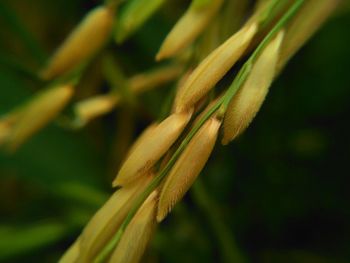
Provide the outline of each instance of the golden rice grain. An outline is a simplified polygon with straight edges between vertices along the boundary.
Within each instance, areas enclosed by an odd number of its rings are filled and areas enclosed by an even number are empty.
[[[198,101],[211,89],[215,86],[217,82],[221,79],[243,54],[257,30],[257,23],[251,23],[246,25],[239,31],[211,53],[193,72],[189,77],[182,88],[178,90],[181,93],[177,95],[175,103],[176,107],[176,111],[182,111],[191,107]]]
[[[160,193],[160,195],[157,212],[157,221],[159,222],[163,220],[177,202],[181,199],[191,186],[207,161],[215,144],[218,132],[221,122],[212,117],[204,124],[192,139],[174,165],[166,179]]]
[[[284,34],[282,30],[267,46],[263,51],[254,64],[248,77],[243,86],[238,91],[236,95],[234,96],[227,109],[224,120],[224,133],[222,141],[223,144],[227,144],[246,129],[260,108],[264,100],[275,75],[276,67],[279,56],[279,52]]]
[[[59,85],[48,89],[42,92],[30,101],[22,108],[18,118],[13,126],[10,134],[8,137],[7,144],[10,150],[15,150],[19,146],[27,139],[35,133],[46,125],[57,116],[69,101],[73,95],[74,89],[70,83],[65,85]]]
[[[122,186],[137,179],[156,163],[166,152],[179,136],[188,122],[191,116],[191,112],[175,113],[171,115],[155,127],[135,148],[123,164],[116,178],[113,183],[113,186]]]
[[[134,183],[120,189],[116,191],[98,212],[94,216],[87,225],[83,231],[80,241],[81,252],[79,258],[83,263],[92,262],[92,260],[107,243],[109,240],[115,233],[124,219],[136,198],[138,193],[142,192],[146,187],[152,178],[153,177],[149,174],[140,178]]]
[[[98,51],[108,38],[112,28],[114,17],[114,12],[110,9],[101,5],[89,12],[83,20],[68,37],[52,57],[47,65],[40,74],[43,79],[51,79],[67,72],[71,70]]]
[[[109,261],[111,263],[138,263],[140,260],[145,250],[155,228],[156,224],[155,216],[157,192],[153,192],[145,201],[129,224],[115,250],[112,254]]]
[[[99,95],[82,101],[75,104],[74,108],[74,112],[83,123],[86,123],[98,116],[105,114],[112,110],[120,100],[120,97],[116,95],[112,94],[107,94],[105,95]]]
[[[193,42],[209,23],[217,12],[218,12],[224,0],[209,0],[206,4],[199,7],[193,4],[189,8],[185,13],[179,20],[167,36],[162,44],[160,49],[156,57],[158,61],[163,59],[172,57],[176,55]],[[197,1],[193,1],[194,4]]]

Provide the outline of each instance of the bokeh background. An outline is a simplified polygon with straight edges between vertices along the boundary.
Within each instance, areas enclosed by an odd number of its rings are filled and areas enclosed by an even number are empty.
[[[350,262],[350,206],[349,176],[350,148],[349,138],[350,94],[349,74],[350,66],[350,8],[344,8],[333,16],[306,46],[294,57],[274,84],[260,112],[248,130],[236,141],[225,147],[218,144],[200,179],[164,223],[160,225],[146,254],[144,262],[225,262],[238,262],[335,263]],[[112,193],[110,184],[130,143],[148,123],[160,117],[160,105],[169,92],[172,84],[138,97],[137,106],[130,109],[129,105],[122,105],[110,114],[96,120],[83,129],[75,131],[65,128],[57,120],[38,133],[13,154],[1,150],[0,157],[0,262],[55,262],[78,235],[87,221]],[[9,111],[27,99],[44,85],[32,76],[86,12],[99,3],[95,1],[0,0],[0,115]],[[153,58],[163,38],[186,7],[189,1],[169,1],[177,2],[163,8],[123,45],[112,49],[125,67],[126,74],[143,71],[155,65]],[[92,95],[97,91],[80,87],[75,100]]]

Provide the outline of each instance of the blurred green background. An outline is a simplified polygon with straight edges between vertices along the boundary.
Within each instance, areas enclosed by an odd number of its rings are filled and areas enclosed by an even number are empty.
[[[350,66],[350,11],[344,9],[337,13],[291,61],[273,86],[261,111],[245,134],[227,147],[217,146],[200,180],[164,223],[160,225],[145,258],[145,262],[267,262],[318,262],[350,262],[349,158],[350,154],[349,134],[350,96],[349,72]],[[93,122],[84,129],[77,131],[62,128],[56,121],[38,133],[14,154],[0,152],[0,262],[55,262],[79,234],[86,222],[108,197],[112,191],[110,184],[128,145],[147,124],[159,117],[159,104],[170,89],[171,85],[163,89],[152,91],[138,98],[138,108],[131,113],[127,106],[120,107],[112,113]],[[0,0],[0,115],[10,111],[44,85],[32,76],[85,13],[100,2],[93,1]],[[188,1],[173,1],[170,7],[163,8],[128,41],[114,51],[125,66],[128,75],[155,66],[153,58],[162,40],[174,22],[185,9]],[[83,97],[91,94],[81,90],[77,95]]]

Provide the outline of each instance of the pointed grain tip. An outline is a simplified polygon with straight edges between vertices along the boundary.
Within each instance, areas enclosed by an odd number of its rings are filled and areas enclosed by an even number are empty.
[[[166,56],[162,50],[160,50],[156,55],[155,60],[158,62],[166,58]]]
[[[165,217],[165,215],[164,214],[160,214],[158,213],[156,217],[156,219],[158,223],[162,222]]]
[[[114,188],[121,187],[122,186],[122,182],[119,182],[116,178],[114,181],[113,179],[112,186]]]
[[[229,144],[229,140],[225,139],[227,138],[222,138],[221,143],[221,144],[225,146]]]

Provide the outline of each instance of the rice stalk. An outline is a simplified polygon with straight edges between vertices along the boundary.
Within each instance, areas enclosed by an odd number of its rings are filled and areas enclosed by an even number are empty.
[[[313,29],[301,37],[291,29],[298,17],[309,2],[302,0],[291,1],[287,9],[278,9],[279,0],[260,1],[258,9],[247,21],[240,30],[205,58],[193,71],[179,88],[176,95],[174,111],[160,123],[152,124],[133,145],[113,182],[113,186],[122,186],[90,222],[79,239],[82,262],[139,262],[145,248],[156,224],[164,219],[173,207],[187,192],[207,162],[215,145],[222,121],[224,122],[223,133],[223,140],[225,144],[232,140],[245,129],[258,111],[276,74],[283,48],[289,46],[286,58],[294,53],[299,44],[303,43]],[[213,88],[228,72],[239,59],[243,64],[235,74],[232,84],[226,85],[223,93],[218,96]],[[213,98],[208,107],[194,107],[212,90]],[[261,24],[268,23],[267,32],[259,32]],[[319,23],[311,19],[308,29],[319,26]],[[262,39],[253,39],[258,32],[264,35]],[[196,2],[205,5],[206,0]],[[197,115],[193,121],[193,111]],[[159,193],[159,200],[154,197]],[[298,38],[297,44],[293,43]],[[136,187],[141,182],[142,186]]]

